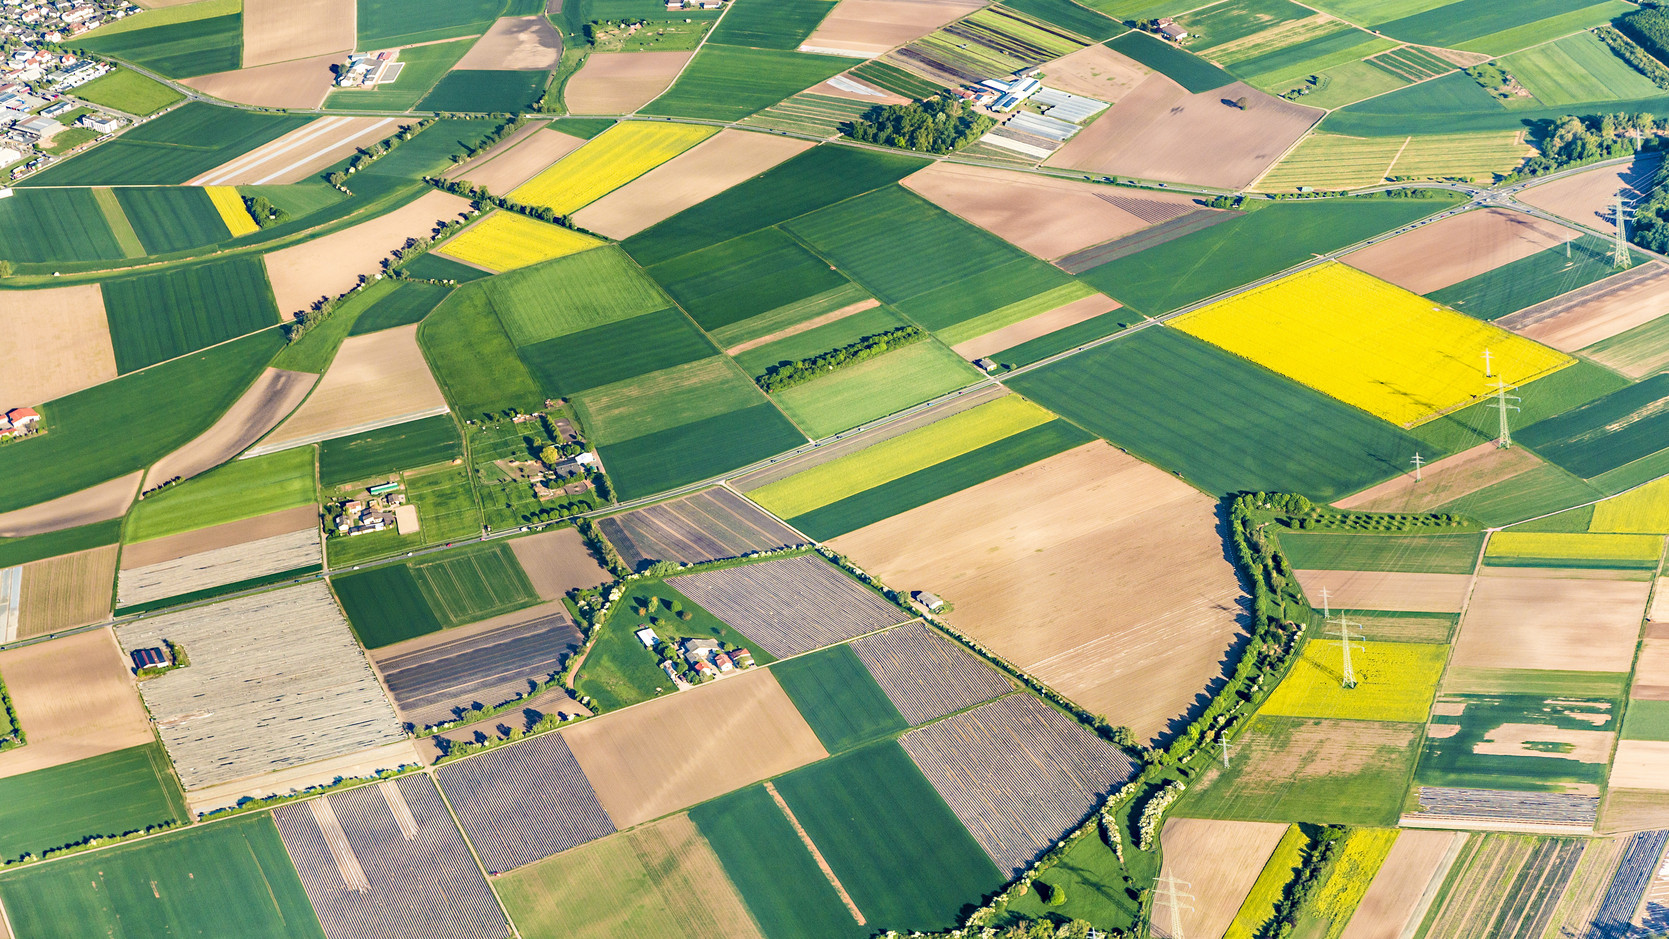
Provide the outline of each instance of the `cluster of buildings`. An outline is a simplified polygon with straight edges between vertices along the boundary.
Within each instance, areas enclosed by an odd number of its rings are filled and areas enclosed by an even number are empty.
[[[749,650],[742,647],[727,653],[720,642],[710,639],[688,638],[676,641],[676,653],[701,681],[708,681],[754,666],[755,661]],[[678,691],[692,686],[680,674],[673,660],[663,659],[659,664]],[[644,647],[651,650],[662,641],[651,626],[642,626],[634,634]]]
[[[393,82],[403,68],[403,63],[398,60],[398,49],[367,53],[355,53],[349,55],[346,66],[340,69],[335,84],[340,87],[357,87],[370,88],[379,84]]]
[[[396,480],[367,487],[364,498],[350,498],[333,506],[335,518],[335,534],[346,537],[394,528],[402,535],[420,530],[416,506],[408,503],[401,483]]]
[[[666,0],[665,6],[667,11],[700,10],[715,10],[722,9],[725,0]]]
[[[1174,43],[1180,43],[1190,36],[1187,30],[1170,17],[1165,17],[1154,21],[1153,32],[1159,36]]]
[[[9,36],[27,45],[62,42],[111,21],[139,12],[141,8],[128,0],[16,0],[0,0],[0,35]],[[29,82],[35,78],[23,78]]]
[[[9,438],[26,436],[41,431],[39,413],[32,408],[22,407],[12,409],[0,417],[0,438]]]

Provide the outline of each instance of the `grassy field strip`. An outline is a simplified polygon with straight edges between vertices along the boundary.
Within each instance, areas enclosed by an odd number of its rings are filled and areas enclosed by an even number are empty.
[[[866,925],[867,921],[818,848],[813,842],[787,803],[770,780],[763,783],[765,789],[782,812],[825,876],[855,920],[860,925]]]
[[[145,256],[145,250],[136,232],[116,198],[114,193],[109,187],[96,187],[91,190],[93,196],[103,217],[110,229],[125,257],[136,258]]]

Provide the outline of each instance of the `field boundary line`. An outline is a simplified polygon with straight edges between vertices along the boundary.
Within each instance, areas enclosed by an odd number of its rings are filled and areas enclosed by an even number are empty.
[[[1473,836],[1471,832],[1457,831],[1443,857],[1434,868],[1427,884],[1400,935],[1398,939],[1413,939],[1420,930],[1434,903],[1437,899],[1460,852]]]
[[[1392,177],[1392,172],[1400,158],[1412,140],[1412,136],[1407,136],[1397,152],[1393,157],[1381,177],[1388,180]]]
[[[788,820],[830,884],[835,890],[850,913],[859,925],[867,925],[865,918],[818,848],[811,839],[792,810],[770,780],[766,780],[764,787]]]
[[[449,796],[441,782],[439,774],[435,772],[435,764],[432,763],[417,770],[416,774],[428,776],[453,824],[462,837],[462,841],[483,878],[509,929],[509,935],[514,939],[521,939],[521,934],[514,918],[510,916],[508,909],[494,884],[494,880],[482,862],[479,851],[473,839],[466,833]]]

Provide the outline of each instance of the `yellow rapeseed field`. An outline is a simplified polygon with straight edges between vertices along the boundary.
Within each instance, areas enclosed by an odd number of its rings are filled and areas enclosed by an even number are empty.
[[[509,197],[521,203],[550,208],[560,214],[566,215],[584,206],[687,150],[716,132],[716,127],[655,122],[627,122],[618,123],[513,191]]]
[[[1519,557],[1582,560],[1655,561],[1662,552],[1663,536],[1650,534],[1549,533],[1502,531],[1491,536],[1485,557]]]
[[[1484,351],[1490,350],[1493,376],[1504,378],[1509,386],[1523,385],[1572,363],[1574,358],[1448,308],[1337,262],[1328,262],[1169,321],[1172,326],[1393,423],[1411,427],[1481,399],[1495,387],[1495,377],[1486,377]]]
[[[577,253],[606,243],[587,235],[511,212],[497,211],[442,246],[441,252],[458,260],[502,272]]]
[[[236,189],[230,186],[205,186],[205,191],[233,237],[239,237],[258,231],[258,226],[248,211]]]
[[[1613,498],[1596,504],[1589,528],[1591,532],[1647,533],[1669,533],[1669,477],[1665,477]]]
[[[1352,642],[1352,664],[1358,685],[1347,690],[1341,683],[1343,652],[1339,641],[1320,639],[1307,642],[1298,660],[1260,709],[1261,714],[1287,716],[1409,722],[1425,722],[1449,649],[1439,644],[1382,642]]]

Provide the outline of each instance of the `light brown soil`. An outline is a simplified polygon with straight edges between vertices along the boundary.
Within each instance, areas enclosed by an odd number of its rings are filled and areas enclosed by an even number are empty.
[[[666,90],[694,53],[686,51],[669,52],[593,53],[565,86],[562,96],[572,114],[632,114]]]
[[[844,88],[832,83],[833,78],[806,89],[806,94],[823,95],[868,103],[874,105],[904,105],[910,103],[910,99],[887,92],[873,84],[846,74],[845,80],[881,94],[869,94]]]
[[[1573,230],[1526,214],[1497,208],[1461,213],[1346,255],[1344,261],[1351,266],[1416,293],[1430,293],[1571,240],[1579,234]]]
[[[498,152],[483,162],[464,169],[455,175],[487,187],[490,192],[499,193],[509,192],[584,144],[586,140],[553,130],[542,130],[515,147]]]
[[[832,545],[899,590],[930,590],[956,607],[945,619],[1093,712],[1133,728],[1138,738],[1154,738],[1193,704],[1201,689],[1220,674],[1226,653],[1240,631],[1240,587],[1218,538],[1214,501],[1167,474],[1096,441],[835,539]]]
[[[399,119],[389,118],[332,116],[318,119],[194,178],[188,185],[245,185],[290,183],[298,181],[352,153],[356,148],[373,143],[396,132],[403,125]],[[432,192],[422,198],[444,194]]]
[[[323,297],[340,295],[353,287],[361,275],[369,277],[381,272],[381,262],[410,238],[431,236],[439,222],[452,220],[468,209],[468,200],[433,189],[400,209],[347,229],[265,255],[266,266],[281,315],[288,315],[304,310]]]
[[[1047,87],[1112,103],[1116,103],[1152,73],[1151,69],[1101,44],[1088,46],[1047,64],[1043,69],[1042,80]]]
[[[627,828],[825,757],[827,753],[773,676],[765,669],[756,669],[583,722],[562,733],[616,827]]]
[[[1164,860],[1161,875],[1189,884],[1182,892],[1193,894],[1192,909],[1180,909],[1181,931],[1176,930],[1167,907],[1157,906],[1151,920],[1155,936],[1221,936],[1229,926],[1288,826],[1280,823],[1171,818],[1166,820],[1160,837]]]
[[[194,813],[203,813],[232,806],[245,797],[256,798],[302,790],[331,783],[339,778],[361,778],[373,776],[380,770],[425,763],[412,741],[403,740],[396,743],[265,774],[192,790],[187,795],[187,807]]]
[[[1626,274],[1615,276],[1500,320],[1497,324],[1562,351],[1572,352],[1651,321],[1664,314],[1662,298],[1669,285],[1669,265],[1654,261]]]
[[[1596,830],[1609,833],[1664,828],[1669,827],[1669,794],[1659,790],[1630,790],[1612,786],[1607,790]]]
[[[593,587],[610,579],[609,573],[596,562],[577,529],[566,528],[514,539],[508,543],[529,577],[539,596],[547,600],[559,599],[571,589]]]
[[[1236,189],[1246,187],[1280,159],[1325,113],[1275,98],[1240,82],[1193,96],[1175,82],[1155,72],[1046,161],[1048,165],[1101,173]],[[1240,98],[1247,100],[1244,111],[1231,103]]]
[[[1447,869],[1443,862],[1457,840],[1465,838],[1464,833],[1403,830],[1400,834],[1342,934],[1342,939],[1400,939],[1407,924],[1421,904],[1422,896],[1433,887],[1434,874]]]
[[[174,478],[189,479],[228,460],[253,444],[274,427],[301,403],[318,379],[315,374],[268,368],[214,425],[182,447],[159,460],[148,473],[148,487],[154,487]]]
[[[115,378],[117,374],[100,287],[91,285],[23,291],[0,290],[0,331],[7,339],[0,353],[0,408],[37,405]]]
[[[543,16],[500,17],[452,68],[460,70],[547,70],[556,67],[561,51],[561,41],[550,21]]]
[[[130,670],[110,630],[106,628],[0,652],[0,678],[4,681],[28,740],[26,746],[0,753],[0,779],[148,743],[154,739],[146,712],[133,685]]]
[[[1608,760],[1616,734],[1609,732],[1560,728],[1542,724],[1517,724],[1507,723],[1494,728],[1486,739],[1475,746],[1472,752],[1479,755],[1532,756],[1539,753],[1534,744],[1550,742],[1568,746],[1570,751],[1559,754],[1563,758],[1590,764],[1604,763]]]
[[[1529,451],[1519,448],[1501,449],[1492,442],[1480,445],[1423,467],[1420,481],[1416,482],[1411,471],[1337,502],[1339,508],[1391,512],[1422,512],[1543,465],[1542,461]]]
[[[1648,615],[1648,619],[1657,624],[1669,624],[1669,577],[1657,579],[1657,585]],[[1664,638],[1669,638],[1669,627],[1660,625],[1655,627],[1647,626],[1647,636],[1652,637],[1661,631]]]
[[[345,60],[341,54],[328,54],[314,57],[216,73],[184,79],[180,83],[211,96],[236,103],[263,107],[313,109],[321,107],[335,80],[329,66]]]
[[[992,168],[937,162],[903,180],[904,185],[930,201],[1042,258],[1055,258],[1140,231],[1152,224],[1106,200],[1108,196],[1134,196],[1130,190]],[[1194,207],[1194,198],[1179,194],[1141,192],[1140,200]]]
[[[732,129],[726,129],[582,209],[573,216],[577,226],[620,240],[629,236],[767,170],[813,146],[811,141]]]
[[[1120,308],[1120,304],[1105,295],[1097,293],[956,345],[952,348],[957,354],[971,361],[1112,311]]]
[[[1629,163],[1597,168],[1525,189],[1516,197],[1522,202],[1603,232],[1615,232],[1612,214],[1614,200],[1620,190],[1631,204],[1649,186],[1651,177],[1661,159],[1660,155],[1642,154]]]
[[[116,567],[117,545],[109,545],[57,557],[30,562],[22,568],[18,638],[28,638],[100,622],[110,617],[112,588]]]
[[[138,471],[56,499],[0,514],[0,537],[18,537],[63,529],[121,517],[137,495],[143,472]]]
[[[406,415],[425,416],[445,409],[445,402],[416,341],[417,324],[347,338],[314,392],[260,447],[267,452],[290,445],[341,435],[361,426],[391,422]]]
[[[356,41],[356,0],[244,0],[242,12],[243,40],[242,63],[246,68],[332,54],[344,54],[354,49]]]
[[[290,509],[208,527],[124,546],[121,555],[121,570],[131,570],[211,551],[317,526],[319,520],[318,511],[314,506],[306,505]]]
[[[985,5],[984,0],[841,0],[801,46],[800,50],[867,58],[875,56],[921,37]]]
[[[1545,576],[1540,577],[1480,575],[1451,656],[1451,667],[1484,667],[1629,672],[1647,599],[1648,582],[1558,578]]]
[[[1669,791],[1669,741],[1625,740],[1619,742],[1609,778],[1609,786],[1615,788]]]
[[[733,356],[810,330],[843,319],[856,313],[871,309],[879,305],[879,301],[871,298],[839,309],[727,349],[725,354]]]
[[[1630,689],[1630,697],[1634,699],[1655,700],[1669,700],[1669,640],[1649,637],[1642,643],[1639,656],[1634,668],[1634,682]],[[1663,586],[1660,581],[1656,597],[1662,598]],[[1654,598],[1654,606],[1659,602]]]
[[[1308,596],[1319,598],[1321,589],[1328,589],[1332,608],[1421,612],[1460,612],[1472,577],[1464,574],[1399,573],[1319,570],[1296,572]]]

